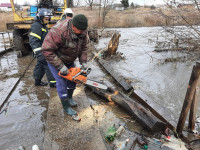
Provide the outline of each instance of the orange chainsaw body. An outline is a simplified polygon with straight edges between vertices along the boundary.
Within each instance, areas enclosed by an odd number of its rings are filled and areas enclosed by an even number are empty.
[[[61,75],[59,70],[59,76],[60,76],[68,80],[78,83],[85,84],[87,80],[87,77],[81,74],[84,73],[86,73],[82,71],[81,68],[75,67],[76,68],[72,68],[68,69],[69,73],[65,76]]]

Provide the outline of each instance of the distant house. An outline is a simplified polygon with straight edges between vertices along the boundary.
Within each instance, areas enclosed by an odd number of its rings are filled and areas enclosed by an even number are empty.
[[[23,5],[22,4],[21,9],[26,11],[30,10],[30,6],[28,5]]]
[[[190,9],[195,8],[195,4],[179,4],[178,3],[177,8],[186,9]]]
[[[0,10],[3,11],[12,11],[12,7],[10,3],[1,3],[0,6]]]
[[[125,10],[124,6],[121,4],[116,4],[116,3],[112,5],[112,8],[116,10],[122,10],[120,11]]]
[[[92,8],[94,9],[98,9],[103,5],[99,4],[92,4]]]

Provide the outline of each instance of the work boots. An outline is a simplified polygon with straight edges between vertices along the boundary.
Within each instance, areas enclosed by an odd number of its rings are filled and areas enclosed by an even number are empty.
[[[71,107],[77,107],[77,103],[73,100],[72,96],[74,91],[74,89],[68,89],[68,96],[69,100],[68,100]]]
[[[47,86],[49,84],[45,82],[43,82],[40,80],[35,80],[35,86]]]
[[[50,88],[56,88],[56,83],[50,83],[49,86],[50,84]]]
[[[63,106],[64,111],[69,115],[72,116],[73,115],[77,115],[77,112],[76,111],[72,109],[69,103],[69,98],[64,98],[66,99],[61,99],[61,102]]]

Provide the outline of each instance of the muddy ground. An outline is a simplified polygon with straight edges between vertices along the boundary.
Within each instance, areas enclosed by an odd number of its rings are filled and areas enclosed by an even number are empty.
[[[19,146],[23,146],[25,150],[31,149],[32,145],[36,144],[42,149],[54,150],[59,149],[86,149],[90,150],[97,149],[113,149],[115,143],[119,143],[124,141],[127,139],[131,139],[127,146],[130,148],[138,134],[153,135],[145,131],[138,122],[118,106],[111,102],[108,102],[83,86],[78,86],[74,96],[74,98],[79,104],[76,109],[79,113],[79,115],[82,119],[80,123],[75,121],[64,113],[55,88],[43,87],[36,87],[33,85],[34,81],[32,75],[33,69],[35,64],[35,60],[28,66],[33,59],[31,55],[21,58],[17,58],[15,52],[12,51],[1,57],[1,95],[10,95],[1,111],[0,120],[1,118],[0,127],[1,140],[0,144],[2,150],[17,150]],[[111,144],[106,143],[105,138],[105,134],[107,131],[114,123],[117,129],[121,125],[125,125],[125,132]],[[109,78],[98,66],[95,62],[88,64],[94,70],[90,77],[100,81],[104,77],[104,82],[113,87],[112,81],[105,80],[106,77]],[[21,78],[13,92],[10,91],[8,87],[12,88],[20,76]],[[160,149],[159,147],[149,143],[149,149]],[[140,149],[140,147],[136,144],[134,149]],[[26,72],[23,77],[24,70],[26,70]],[[4,96],[1,101],[6,99]],[[45,77],[43,81],[47,81]],[[93,106],[94,110],[90,107]]]
[[[102,98],[83,86],[78,86],[74,96],[74,100],[78,102],[78,107],[76,109],[82,119],[80,122],[75,121],[64,113],[55,88],[45,87],[35,87],[32,75],[36,60],[30,55],[21,58],[17,58],[15,51],[12,51],[0,57],[0,79],[1,97],[0,102],[6,101],[1,109],[0,120],[0,146],[2,150],[17,150],[19,146],[23,146],[25,150],[31,149],[32,145],[37,144],[41,149],[54,150],[58,149],[62,150],[81,149],[79,150],[86,149],[90,150],[97,149],[114,149],[114,145],[120,145],[119,143],[123,142],[127,139],[131,139],[130,140],[127,146],[128,150],[133,145],[133,149],[138,150],[143,148],[137,144],[133,144],[135,140],[139,135],[151,136],[155,133],[148,133],[136,120],[117,105],[112,102],[109,102]],[[88,77],[95,80],[112,87],[117,88],[112,78],[103,71],[95,61],[88,62],[88,66],[92,68],[92,71]],[[120,137],[115,139],[114,143],[108,144],[105,140],[105,135],[107,131],[114,123],[117,129],[121,125],[125,125],[125,132]],[[157,149],[171,149],[164,146],[162,148],[154,142],[149,142],[148,149],[156,150]],[[47,81],[45,76],[43,81]]]
[[[1,119],[0,131],[1,129],[1,137],[0,144],[2,149],[17,149],[21,145],[30,150],[32,145],[37,144],[43,150],[43,142],[45,135],[46,125],[47,112],[52,110],[50,109],[48,111],[48,106],[51,108],[51,98],[54,103],[56,99],[56,104],[61,106],[57,109],[53,108],[53,115],[55,119],[57,111],[63,115],[58,117],[57,119],[65,119],[65,123],[61,122],[57,127],[49,129],[52,130],[57,129],[60,125],[62,129],[66,129],[65,128],[74,132],[74,128],[72,129],[68,128],[66,124],[68,121],[72,126],[76,125],[78,130],[85,126],[84,122],[88,123],[88,127],[95,126],[93,121],[95,121],[92,110],[89,105],[94,105],[94,108],[100,111],[102,116],[106,120],[102,120],[101,127],[104,133],[110,125],[111,126],[115,123],[118,127],[120,122],[124,122],[125,121],[119,117],[128,116],[126,113],[114,105],[110,106],[106,101],[100,98],[95,96],[90,92],[87,93],[92,96],[87,97],[84,93],[85,93],[83,88],[79,87],[82,91],[84,98],[79,96],[79,99],[83,99],[82,101],[77,100],[80,104],[78,108],[80,115],[85,115],[80,112],[81,109],[85,109],[90,112],[88,115],[82,118],[81,123],[75,122],[63,112],[60,102],[55,89],[51,89],[48,87],[34,87],[34,81],[32,76],[33,70],[35,64],[35,60],[31,64],[29,68],[28,65],[33,59],[31,55],[21,58],[17,58],[15,52],[13,51],[1,57],[1,101],[5,100],[7,95],[10,94],[10,96],[4,106],[2,110],[6,110],[0,115]],[[138,132],[140,132],[143,130],[140,125],[136,124],[134,128],[132,123],[129,125],[129,120],[126,124],[132,127],[134,129]],[[96,136],[99,129],[94,127],[90,135],[92,136]],[[21,75],[21,79],[12,93],[11,90],[18,80]],[[85,135],[80,131],[74,133],[74,137],[79,137],[80,134]],[[80,146],[77,144],[75,145],[81,148],[81,147],[86,144],[80,143]],[[28,68],[23,77],[24,71],[28,66]],[[56,95],[52,98],[50,95]],[[104,139],[100,137],[101,141]],[[131,121],[131,116],[129,116],[129,117]],[[70,131],[68,135],[71,135]],[[59,135],[63,137],[63,134]],[[106,121],[109,123],[104,123]],[[76,141],[76,138],[73,139]]]

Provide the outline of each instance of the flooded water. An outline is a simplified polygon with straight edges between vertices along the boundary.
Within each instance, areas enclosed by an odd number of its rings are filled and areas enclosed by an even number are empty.
[[[119,72],[119,74],[125,77],[131,81],[134,88],[140,89],[159,104],[170,109],[172,113],[168,114],[175,118],[178,118],[182,107],[192,69],[195,62],[160,63],[166,57],[187,55],[188,54],[173,52],[163,52],[161,53],[153,52],[157,37],[164,38],[162,34],[162,28],[155,27],[157,28],[140,28],[114,29],[121,33],[120,41],[118,49],[119,52],[123,53],[125,59],[117,62],[113,67]],[[17,150],[20,145],[25,146],[26,149],[31,149],[32,145],[37,144],[42,149],[44,137],[46,116],[49,97],[49,87],[36,87],[32,84],[34,83],[32,76],[34,66],[34,62],[27,71],[24,77],[19,83],[16,89],[9,98],[7,103],[2,109],[8,108],[6,113],[4,112],[0,114],[0,150]],[[0,58],[0,82],[1,88],[0,94],[4,95],[8,94],[7,89],[15,83],[23,73],[23,72],[31,61],[33,57],[29,56],[18,58],[14,52],[10,52]],[[106,121],[111,123],[105,125],[109,126],[112,124],[113,116],[120,116],[118,108],[111,106],[106,107],[108,112],[106,116],[108,120]],[[111,38],[105,38],[100,40],[100,41],[96,48],[105,48]],[[92,71],[90,75],[103,79],[104,73],[100,71]],[[139,132],[142,130],[140,127],[133,129]],[[131,128],[133,128],[132,124],[126,124]],[[198,114],[200,111],[200,107],[198,107]],[[116,122],[121,122],[118,118]],[[1,101],[3,96],[1,96],[0,101]]]
[[[32,77],[32,73],[33,69],[35,63],[33,63],[27,71],[27,72],[9,98],[7,102],[1,110],[0,119],[0,150],[18,150],[18,146],[23,146],[27,149],[31,149],[32,145],[37,144],[42,147],[44,135],[45,124],[47,107],[48,103],[49,95],[48,89],[43,87],[36,88],[33,84],[34,82]],[[31,61],[33,57],[28,56],[21,58],[17,58],[15,52],[11,52],[7,54],[0,58],[0,76],[1,82],[0,80],[1,89],[0,93],[1,95],[0,102],[4,101],[16,82],[23,73],[26,68]]]
[[[118,61],[113,67],[120,72],[118,73],[131,81],[134,88],[142,90],[146,94],[156,102],[161,105],[170,109],[169,115],[171,115],[175,120],[179,118],[180,112],[182,107],[186,92],[193,66],[197,62],[174,62],[162,63],[164,58],[173,57],[186,56],[188,53],[180,52],[154,52],[157,39],[164,39],[169,35],[163,34],[163,29],[160,27],[155,27],[151,28],[147,27],[140,28],[124,28],[112,29],[119,31],[121,35],[118,50],[116,51],[123,53],[125,60]],[[107,45],[110,38],[105,39],[101,40],[97,46],[97,49],[105,48]],[[200,112],[200,107],[198,107],[198,112]]]

